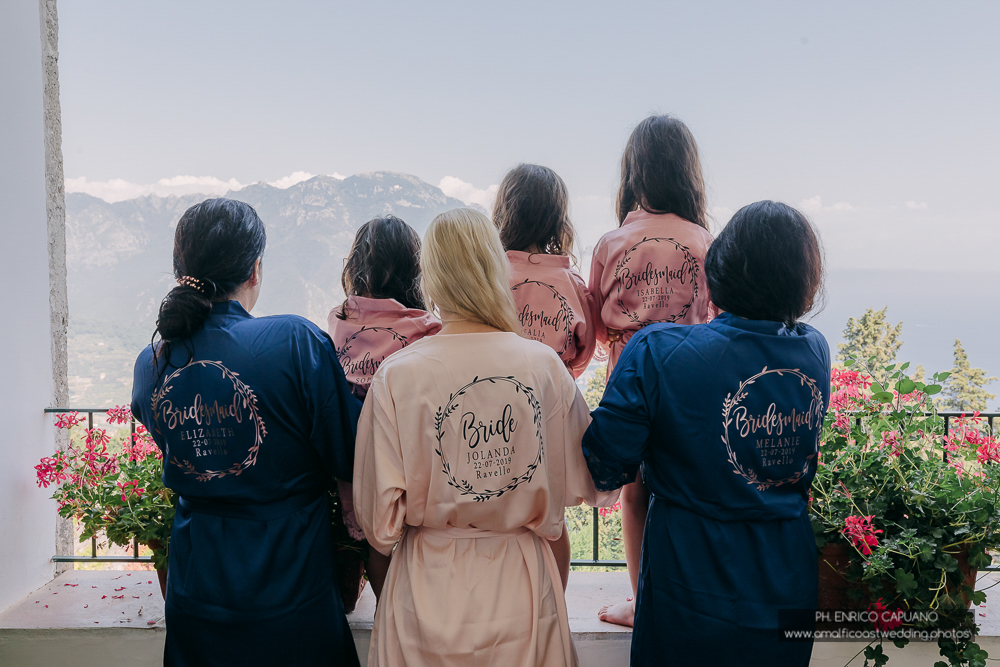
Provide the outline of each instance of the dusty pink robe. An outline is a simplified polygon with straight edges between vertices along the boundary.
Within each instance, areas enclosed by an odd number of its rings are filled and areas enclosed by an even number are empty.
[[[596,305],[582,277],[570,265],[569,256],[507,251],[511,269],[511,287],[523,331],[526,337],[542,342],[555,350],[575,379],[587,368],[595,350],[596,342],[594,323],[596,315]]]
[[[356,511],[370,544],[386,555],[395,550],[375,619],[368,661],[369,666],[459,666],[506,667],[571,666],[576,664],[560,577],[548,540],[558,539],[564,526],[564,507],[584,502],[606,505],[614,502],[619,492],[597,494],[582,454],[581,440],[590,419],[585,402],[557,355],[549,347],[511,333],[446,334],[423,339],[387,359],[376,373],[359,422],[355,457],[354,496]]]
[[[347,319],[339,319],[340,306],[333,309],[328,316],[328,329],[348,381],[362,389],[362,395],[370,384],[376,370],[386,357],[421,338],[437,333],[441,327],[440,321],[424,310],[407,308],[394,299],[375,299],[356,296],[347,298],[346,309]]]
[[[713,237],[706,229],[672,214],[655,214],[639,209],[629,213],[621,227],[604,235],[594,249],[589,288],[595,299],[600,316],[596,323],[597,340],[609,353],[609,374],[631,335],[646,325],[657,322],[673,322],[683,324],[700,324],[711,320],[709,295],[704,273],[704,259]]]
[[[423,337],[435,334],[441,329],[442,323],[425,310],[407,308],[394,299],[380,299],[352,296],[347,299],[346,308],[339,306],[331,310],[328,316],[328,330],[348,382],[352,383],[354,394],[363,399],[368,390],[375,372],[386,357]],[[338,480],[345,524],[350,535],[357,540],[364,539],[353,508],[351,484]],[[344,310],[347,319],[337,317]]]

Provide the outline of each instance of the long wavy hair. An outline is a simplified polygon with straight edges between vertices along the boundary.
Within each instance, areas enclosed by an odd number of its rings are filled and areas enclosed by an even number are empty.
[[[396,216],[386,215],[368,221],[359,228],[344,267],[341,279],[344,292],[347,297],[356,296],[377,299],[394,299],[407,308],[424,310],[425,306],[419,283],[419,260],[421,248],[420,238],[414,229]],[[347,319],[347,299],[336,314],[339,319]]]
[[[422,286],[427,306],[455,313],[466,319],[491,326],[502,331],[522,333],[509,285],[510,277],[509,264],[497,230],[486,216],[470,208],[459,208],[442,213],[435,217],[426,232],[421,256]]]
[[[526,251],[534,247],[539,253],[557,255],[572,255],[575,236],[575,231],[569,215],[569,195],[565,182],[553,170],[543,166],[531,164],[519,164],[505,175],[499,186],[493,209],[493,222],[499,230],[501,241],[506,250]]]
[[[683,122],[671,115],[656,115],[647,118],[638,124],[630,136],[623,153],[621,165],[621,179],[616,206],[620,226],[629,213],[640,208],[652,213],[672,213],[708,230],[705,188],[697,144],[691,132]]]

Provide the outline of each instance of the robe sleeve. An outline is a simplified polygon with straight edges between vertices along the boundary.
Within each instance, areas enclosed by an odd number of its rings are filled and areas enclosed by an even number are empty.
[[[303,386],[303,396],[307,409],[307,417],[310,421],[306,428],[310,443],[319,455],[326,472],[337,479],[349,481],[352,475],[357,423],[361,405],[353,395],[337,357],[333,343],[329,335],[317,328],[311,326],[300,338],[298,345],[298,360]]]
[[[612,373],[599,406],[592,414],[592,421],[583,439],[583,453],[596,486],[600,490],[616,489],[635,480],[639,466],[646,456],[652,421],[655,417],[659,396],[659,373],[645,336],[640,333],[629,341]]]
[[[579,274],[571,270],[572,279],[579,301],[584,309],[584,321],[576,323],[574,332],[577,354],[568,366],[574,378],[579,377],[588,366],[594,354],[596,346],[596,333],[595,329],[596,323],[599,318],[599,313],[596,308],[596,301]]]
[[[154,354],[152,346],[147,346],[140,354],[135,362],[131,411],[135,419],[145,427],[161,451],[165,451],[165,444],[161,434],[155,426],[151,403],[155,379]]]
[[[576,506],[582,502],[595,507],[609,507],[615,503],[619,496],[619,490],[600,491],[596,488],[579,444],[591,420],[589,409],[584,398],[575,384],[567,376],[567,385],[565,390],[567,394],[571,392],[573,397],[563,415],[563,427],[566,477],[564,507]]]
[[[377,372],[368,393],[359,422],[353,489],[355,514],[369,543],[381,553],[389,555],[403,532],[406,512],[406,484],[401,445],[394,406],[382,373]]]
[[[606,326],[602,319],[602,314],[604,297],[601,288],[603,278],[606,249],[604,241],[602,238],[595,247],[593,252],[588,289],[593,299],[593,305],[596,316],[593,323],[597,344],[606,347],[607,343],[607,331]]]

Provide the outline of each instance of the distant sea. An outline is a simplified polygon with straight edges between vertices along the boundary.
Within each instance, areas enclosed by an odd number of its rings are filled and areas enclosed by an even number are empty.
[[[903,345],[898,353],[899,361],[911,361],[911,369],[922,363],[928,374],[951,369],[953,364],[953,346],[956,338],[960,339],[972,365],[984,369],[992,375],[1000,376],[1000,310],[993,299],[1000,290],[1000,272],[964,272],[853,270],[833,270],[826,276],[826,306],[807,321],[825,334],[834,356],[849,317],[860,317],[868,306],[879,310],[888,305],[887,318],[894,324],[903,321]],[[1000,396],[1000,382],[993,382],[989,389]],[[993,400],[989,407],[995,411],[1000,405],[1000,400]]]

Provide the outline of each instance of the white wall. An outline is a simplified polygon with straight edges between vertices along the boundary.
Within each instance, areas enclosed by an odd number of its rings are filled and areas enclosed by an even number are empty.
[[[54,394],[46,194],[42,35],[39,0],[1,0],[0,5],[0,351],[0,553],[0,610],[10,605],[50,579],[54,570],[50,561],[55,547],[55,504],[47,499],[50,492],[36,487],[33,467],[41,456],[51,455],[55,448],[50,417],[43,415],[43,408],[51,406]]]

